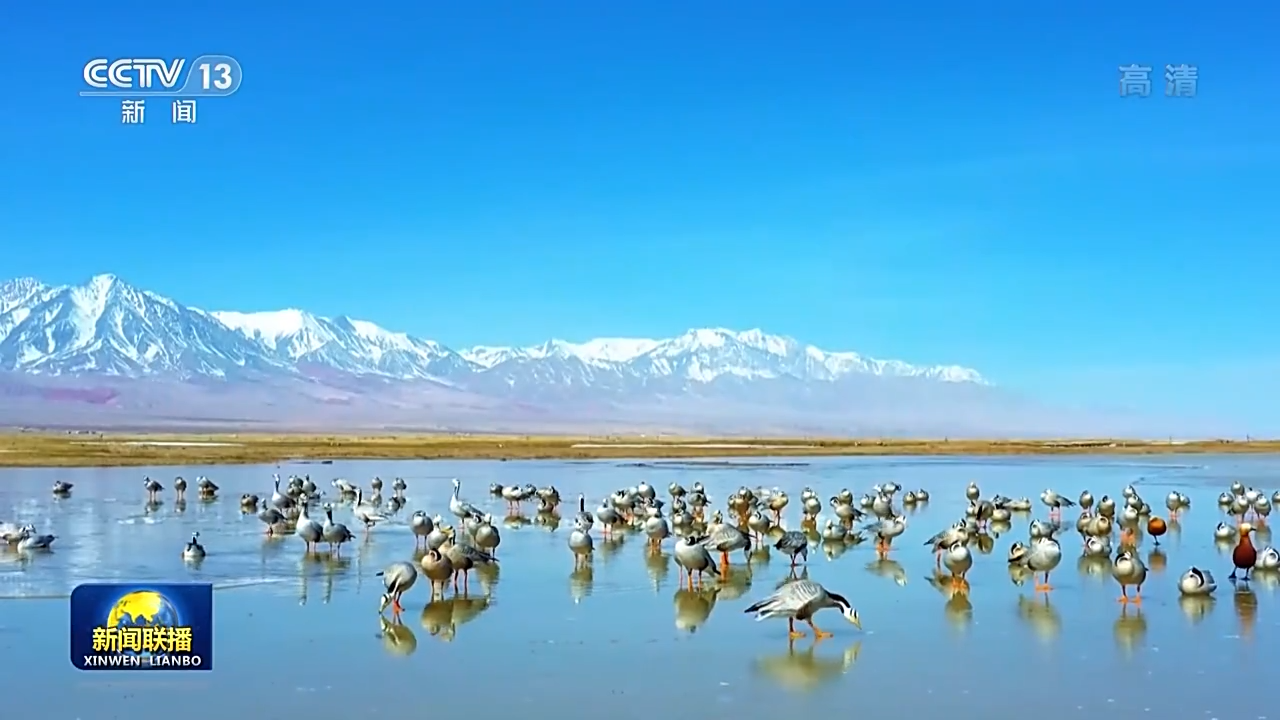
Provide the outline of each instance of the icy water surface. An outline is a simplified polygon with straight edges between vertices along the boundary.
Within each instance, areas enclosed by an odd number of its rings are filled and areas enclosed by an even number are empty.
[[[6,714],[53,719],[135,717],[140,703],[198,720],[240,711],[255,717],[324,720],[379,713],[422,716],[433,712],[490,717],[519,712],[568,714],[576,710],[616,718],[758,718],[796,714],[858,713],[864,717],[938,717],[949,711],[997,718],[1030,711],[1048,717],[1128,717],[1147,712],[1182,718],[1263,718],[1273,711],[1267,683],[1277,662],[1275,578],[1263,576],[1237,591],[1226,583],[1230,552],[1215,545],[1211,531],[1221,518],[1214,498],[1233,478],[1270,491],[1280,487],[1280,457],[1198,456],[1153,458],[788,459],[770,467],[645,462],[362,462],[281,466],[281,475],[308,473],[324,487],[336,475],[366,484],[371,476],[406,478],[408,507],[337,561],[304,559],[300,539],[264,539],[261,522],[237,508],[241,492],[269,493],[272,466],[0,471],[0,520],[31,523],[58,536],[53,553],[29,556],[0,552],[0,647],[6,655]],[[858,494],[885,480],[932,491],[932,502],[914,511],[888,562],[877,562],[869,543],[836,555],[814,548],[809,576],[854,601],[866,630],[859,633],[830,610],[816,618],[835,638],[788,644],[784,622],[754,622],[741,611],[787,576],[785,560],[759,557],[748,567],[737,553],[732,578],[714,594],[679,590],[677,567],[665,555],[647,558],[642,537],[599,545],[592,570],[575,572],[566,543],[568,529],[513,520],[502,526],[501,573],[474,577],[469,599],[431,603],[422,580],[407,596],[403,626],[384,627],[376,613],[380,570],[390,561],[411,559],[414,543],[405,522],[415,508],[448,515],[449,478],[461,478],[464,498],[501,516],[505,505],[487,494],[489,483],[557,485],[569,504],[582,491],[593,507],[603,495],[625,485],[704,482],[716,508],[737,486],[779,486],[793,497],[784,522],[797,523],[800,489],[811,485],[825,498],[846,487]],[[1063,533],[1065,558],[1048,599],[1011,583],[1004,561],[1010,542],[1026,539],[1028,517],[1018,518],[970,572],[971,593],[955,596],[930,584],[934,561],[923,541],[962,515],[967,481],[992,494],[1036,497],[1047,486],[1074,498],[1083,488],[1116,496],[1130,483],[1158,510],[1170,488],[1189,493],[1195,503],[1153,558],[1149,538],[1140,549],[1152,569],[1142,608],[1123,609],[1110,574],[1076,561],[1076,534]],[[216,583],[215,671],[208,673],[80,673],[68,661],[67,595],[80,582],[107,580],[206,581]],[[143,473],[170,485],[173,475],[208,475],[224,489],[219,500],[176,507],[168,490],[162,507],[144,508]],[[1192,564],[1214,570],[1222,586],[1214,604],[1180,603],[1176,577]],[[196,529],[210,554],[198,569],[183,563],[179,552]],[[48,489],[56,478],[76,483],[71,498],[55,500]],[[337,517],[355,527],[347,509]]]

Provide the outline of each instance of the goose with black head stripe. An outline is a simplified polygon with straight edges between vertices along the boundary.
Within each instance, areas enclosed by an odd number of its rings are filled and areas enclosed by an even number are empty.
[[[803,637],[804,633],[795,629],[795,620],[806,622],[813,630],[815,639],[828,637],[832,634],[819,629],[813,622],[812,617],[818,611],[825,608],[840,609],[845,619],[856,627],[861,628],[860,616],[845,597],[827,590],[818,583],[806,578],[785,583],[772,594],[746,608],[744,613],[755,613],[757,621],[777,617],[788,619],[789,635],[792,639]]]

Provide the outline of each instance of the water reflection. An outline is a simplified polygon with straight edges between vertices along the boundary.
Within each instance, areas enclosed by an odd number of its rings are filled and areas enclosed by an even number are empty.
[[[587,564],[574,569],[569,575],[570,596],[575,604],[579,603],[592,594],[595,578],[595,571],[593,565]]]
[[[1017,604],[1018,616],[1032,631],[1037,638],[1047,643],[1056,640],[1062,631],[1062,617],[1052,603],[1048,593],[1044,593],[1038,598],[1019,595]]]
[[[743,568],[731,565],[727,572],[718,581],[719,599],[725,601],[736,600],[746,595],[752,586],[753,576],[749,568]]]
[[[1196,625],[1203,621],[1213,609],[1216,600],[1211,596],[1204,596],[1182,595],[1179,599],[1179,604],[1180,608],[1191,624]]]
[[[1112,561],[1108,556],[1080,556],[1077,561],[1077,569],[1080,576],[1093,580],[1108,583],[1112,581],[1111,576]]]
[[[709,618],[716,605],[719,588],[713,587],[708,589],[694,589],[680,588],[673,594],[673,603],[675,611],[675,625],[677,629],[693,633],[697,631]]]
[[[384,616],[379,615],[380,631],[379,635],[384,649],[388,654],[396,656],[409,656],[417,650],[417,639],[413,631],[398,618],[389,620]]]
[[[498,658],[493,669],[526,678],[510,693],[485,693],[485,712],[517,715],[534,703],[564,703],[563,686],[545,678],[548,669],[577,678],[653,656],[688,664],[663,677],[662,689],[676,697],[702,697],[709,684],[704,668],[714,666],[723,710],[749,718],[786,712],[766,678],[796,689],[820,687],[844,661],[836,640],[748,663],[777,640],[777,625],[753,622],[740,611],[789,576],[765,543],[722,579],[678,593],[669,540],[656,554],[624,526],[607,541],[596,527],[596,564],[566,578],[572,560],[556,516],[531,513],[503,527],[502,564],[476,568],[474,595],[426,602],[430,593],[422,577],[404,600],[412,609],[422,608],[421,628],[380,626],[378,643],[368,641],[380,584],[373,575],[391,562],[413,558],[412,511],[449,515],[450,477],[464,478],[463,497],[494,517],[503,517],[503,500],[484,497],[487,483],[556,485],[566,499],[585,492],[593,508],[615,488],[637,486],[645,477],[610,463],[427,463],[347,462],[323,469],[283,464],[279,472],[320,472],[367,483],[374,474],[405,476],[409,485],[403,508],[338,557],[303,554],[302,542],[290,532],[270,538],[255,512],[242,512],[240,493],[269,494],[271,467],[183,469],[188,476],[210,475],[224,487],[222,498],[204,504],[193,493],[185,515],[172,498],[148,512],[137,478],[147,470],[71,471],[75,496],[55,500],[46,471],[0,472],[0,520],[33,524],[58,538],[54,553],[25,556],[0,545],[0,594],[11,597],[59,596],[64,600],[8,603],[0,625],[0,648],[37,654],[24,667],[50,668],[36,680],[71,681],[62,641],[41,646],[35,629],[65,625],[65,595],[78,583],[93,580],[201,580],[240,590],[218,591],[219,671],[205,681],[215,692],[248,694],[271,717],[287,713],[296,695],[282,690],[275,658],[314,654],[316,628],[324,628],[358,694],[340,692],[318,676],[297,686],[334,716],[392,709],[388,700],[420,680],[423,665],[391,661],[428,637],[451,641],[465,623],[466,642],[449,652]],[[1280,476],[1280,461],[1206,457],[1165,459],[866,459],[815,461],[800,469],[669,469],[684,487],[705,483],[709,513],[723,508],[725,495],[740,487],[781,487],[795,498],[806,484],[826,497],[845,485],[858,494],[887,478],[935,490],[932,505],[918,508],[892,559],[874,560],[869,547],[821,540],[799,573],[849,597],[877,626],[865,640],[886,650],[858,671],[868,688],[891,687],[907,676],[921,692],[860,692],[858,708],[869,715],[944,712],[943,699],[963,711],[982,712],[982,701],[959,690],[989,685],[992,647],[1028,673],[1056,673],[1065,687],[1089,686],[1098,670],[1147,644],[1134,607],[1117,623],[1109,555],[1080,559],[1076,535],[1064,531],[1060,540],[1082,579],[1066,578],[1050,597],[1017,596],[1027,570],[1002,563],[1012,540],[1026,542],[1028,522],[1044,509],[993,526],[975,541],[970,594],[951,588],[920,541],[965,513],[964,483],[977,474],[984,495],[1022,495],[1029,482],[1076,496],[1083,487],[1114,496],[1141,473],[1140,493],[1157,501],[1171,482],[1203,503],[1238,475],[1260,488]],[[1218,606],[1206,598],[1177,599],[1176,581],[1154,553],[1168,553],[1167,562],[1229,573],[1231,542],[1216,556],[1213,529],[1223,516],[1212,510],[1173,521],[1157,552],[1149,535],[1135,537],[1150,571],[1151,598],[1143,618],[1159,629],[1161,654],[1143,654],[1151,663],[1196,652],[1228,657],[1241,637],[1267,637],[1280,576],[1256,570],[1252,584],[1218,590]],[[1227,671],[1213,666],[1177,696],[1160,694],[1138,673],[1128,679],[1137,709],[1118,693],[1115,710],[1177,715],[1187,702],[1201,702],[1221,717],[1257,717],[1247,695],[1229,708],[1218,692]],[[124,692],[79,701],[69,693],[35,699],[14,693],[6,707],[14,716],[73,717],[126,714]],[[1257,642],[1250,649],[1257,662],[1231,669],[1233,683],[1256,687],[1280,656],[1274,643]],[[464,663],[432,663],[431,680],[472,692],[483,691]],[[651,674],[621,671],[610,675],[609,692],[643,697],[654,690]],[[848,711],[844,689],[806,698],[806,712],[822,715]],[[954,653],[944,680],[918,679],[918,657]],[[197,529],[210,552],[198,567],[183,562],[180,550]],[[337,502],[334,519],[357,529],[352,506]],[[188,702],[151,686],[152,703]],[[1054,644],[1052,653],[1026,652],[1036,638]],[[782,521],[793,528],[800,503],[793,501]],[[1015,684],[1009,703],[1030,699]],[[1057,663],[1060,657],[1089,657],[1085,663]],[[188,720],[216,716],[196,710]]]
[[[904,566],[896,560],[884,557],[879,557],[866,565],[865,569],[870,573],[877,576],[890,579],[899,586],[905,586],[907,583],[907,575]]]
[[[1234,581],[1233,585],[1232,602],[1238,622],[1239,636],[1245,639],[1253,639],[1257,627],[1258,596],[1247,581]]]
[[[670,576],[672,563],[671,556],[660,549],[646,549],[644,560],[645,569],[655,594],[659,593]]]
[[[1164,551],[1158,548],[1153,548],[1148,554],[1146,564],[1149,570],[1154,574],[1162,574],[1166,571],[1168,563],[1168,558]]]
[[[1128,602],[1121,605],[1120,615],[1113,624],[1113,634],[1118,646],[1126,656],[1131,656],[1144,642],[1147,634],[1148,626],[1147,620],[1143,610],[1140,606],[1131,606]]]
[[[492,605],[490,598],[483,597],[455,596],[445,599],[435,599],[424,606],[420,616],[420,624],[431,636],[445,642],[453,642],[460,627],[471,622],[490,609]]]
[[[825,645],[823,640],[812,641],[804,650],[797,650],[793,640],[785,654],[761,656],[753,664],[755,672],[786,690],[805,693],[835,681],[848,672],[856,663],[861,651],[862,641],[858,641],[846,648],[838,655],[818,654],[819,647]]]
[[[957,588],[952,592],[950,597],[944,605],[944,615],[950,626],[954,629],[962,631],[972,624],[974,616],[974,606],[970,599],[968,591],[962,588]]]

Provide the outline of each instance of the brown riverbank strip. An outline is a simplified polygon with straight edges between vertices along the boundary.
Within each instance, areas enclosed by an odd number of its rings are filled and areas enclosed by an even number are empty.
[[[267,434],[214,434],[210,435],[0,432],[0,467],[89,467],[221,464],[264,464],[290,460],[389,459],[495,459],[499,460],[663,458],[873,456],[993,456],[1085,454],[1128,455],[1230,453],[1280,453],[1280,440],[1229,441],[1073,440],[969,440],[923,439],[636,437],[621,436],[557,436],[454,434],[338,435]]]

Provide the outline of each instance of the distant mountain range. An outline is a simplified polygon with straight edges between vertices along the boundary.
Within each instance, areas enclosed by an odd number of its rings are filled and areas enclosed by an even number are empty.
[[[0,283],[0,424],[156,428],[396,429],[534,432],[680,432],[777,434],[954,435],[1063,433],[1070,423],[1026,401],[1003,393],[972,369],[955,365],[917,365],[822,349],[758,330],[694,329],[670,340],[605,338],[579,343],[551,340],[535,347],[480,347],[457,349],[347,317],[324,318],[296,309],[253,313],[194,309],[105,273],[74,286],[51,286],[29,277]]]

